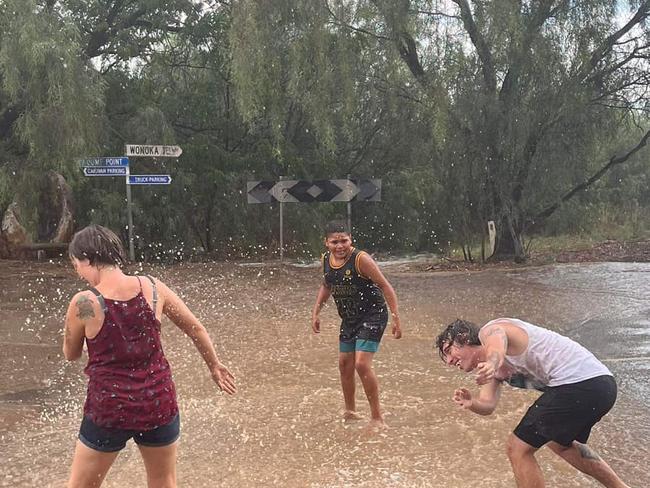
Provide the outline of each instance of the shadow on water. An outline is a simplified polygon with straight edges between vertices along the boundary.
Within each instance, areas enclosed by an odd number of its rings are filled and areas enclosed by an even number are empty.
[[[386,336],[375,359],[389,431],[365,435],[362,422],[347,424],[340,419],[342,405],[337,368],[337,317],[331,303],[322,314],[323,332],[316,336],[309,333],[309,317],[319,280],[318,269],[225,264],[189,265],[151,270],[178,291],[208,328],[224,361],[233,368],[241,391],[231,399],[217,392],[190,341],[168,322],[163,323],[163,345],[173,369],[181,406],[182,432],[178,466],[179,485],[194,487],[254,487],[277,486],[292,488],[385,487],[515,487],[503,442],[537,394],[507,388],[495,415],[485,418],[457,410],[449,399],[457,386],[473,387],[472,378],[445,367],[432,350],[433,337],[447,323],[459,316],[481,323],[498,316],[515,316],[556,330],[577,339],[603,360],[619,379],[619,399],[614,409],[594,429],[590,443],[633,486],[650,486],[647,467],[650,418],[648,406],[650,378],[650,264],[608,263],[555,266],[524,270],[447,273],[404,272],[390,265],[383,268],[399,294],[405,337],[398,342]],[[64,486],[81,416],[85,390],[83,364],[66,364],[59,351],[62,321],[69,298],[82,286],[63,265],[0,263],[2,320],[0,331],[0,430],[3,464],[0,486]],[[110,470],[104,487],[146,486],[144,470],[136,448],[130,443]],[[548,486],[591,487],[599,486],[543,449],[539,455]],[[360,384],[357,396],[359,410],[369,415]]]

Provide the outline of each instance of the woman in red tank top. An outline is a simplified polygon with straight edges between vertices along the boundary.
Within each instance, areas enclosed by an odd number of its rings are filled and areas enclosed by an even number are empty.
[[[175,465],[179,432],[179,417],[175,389],[169,365],[164,354],[160,338],[160,315],[164,314],[192,339],[219,388],[229,394],[236,392],[233,375],[219,360],[207,331],[179,297],[163,283],[153,278],[125,275],[121,269],[126,260],[121,242],[113,232],[101,226],[91,225],[75,234],[69,248],[70,257],[77,274],[91,285],[91,289],[77,293],[72,299],[67,312],[63,349],[66,359],[75,360],[81,357],[84,340],[88,350],[88,361],[85,371],[89,379],[83,418],[72,464],[69,487],[99,486],[119,452],[131,437],[137,443],[145,464],[149,486],[177,486]]]

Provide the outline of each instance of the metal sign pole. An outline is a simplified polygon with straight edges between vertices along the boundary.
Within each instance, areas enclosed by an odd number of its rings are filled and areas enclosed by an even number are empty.
[[[169,185],[172,180],[171,175],[159,175],[155,174],[145,175],[130,175],[130,168],[127,166],[126,181],[127,209],[127,213],[129,237],[129,257],[131,261],[135,261],[134,247],[133,226],[131,185]],[[178,158],[182,153],[182,149],[178,146],[154,145],[147,145],[125,144],[125,152],[127,156],[146,157],[151,157],[155,160],[160,157],[171,158]]]
[[[127,167],[126,182],[127,209],[128,230],[129,238],[129,257],[131,261],[135,260],[134,250],[133,233],[132,201],[131,192],[131,186],[129,183],[129,167]]]
[[[283,263],[283,202],[284,198],[283,197],[280,201],[279,207],[280,215],[280,265],[284,264]],[[280,175],[279,180],[282,181],[284,177]],[[283,195],[284,197],[284,193],[283,191]]]
[[[350,234],[352,234],[352,209],[351,202],[350,199],[347,203],[347,229]],[[347,176],[349,181],[351,179],[351,175],[349,173]]]

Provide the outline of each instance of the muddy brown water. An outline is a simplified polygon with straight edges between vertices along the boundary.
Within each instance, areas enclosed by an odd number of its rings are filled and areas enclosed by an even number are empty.
[[[425,273],[418,264],[385,266],[384,270],[398,292],[405,337],[398,341],[386,336],[375,360],[389,430],[377,435],[365,434],[361,423],[344,425],[337,366],[337,317],[331,302],[322,314],[323,333],[311,335],[309,319],[319,280],[318,269],[234,264],[195,264],[139,270],[159,276],[182,296],[210,331],[221,357],[236,373],[239,391],[234,398],[218,393],[192,343],[169,322],[163,321],[163,340],[178,390],[182,427],[178,466],[179,487],[250,487],[327,488],[350,487],[515,487],[504,449],[505,438],[538,394],[506,387],[495,415],[484,418],[456,409],[449,398],[457,386],[473,387],[471,377],[444,366],[431,349],[433,337],[444,325],[458,316],[480,322],[499,316],[514,316],[545,325],[580,341],[607,364],[619,380],[619,399],[613,410],[595,427],[590,443],[632,487],[650,487],[649,455],[650,425],[650,264],[623,263],[564,265],[510,271]],[[83,286],[65,263],[23,263],[0,260],[0,457],[2,461],[0,487],[65,486],[85,395],[84,359],[67,364],[60,353],[62,321],[70,296]],[[144,469],[135,446],[130,442],[110,471],[103,487],[146,486]],[[538,456],[549,487],[589,487],[600,486],[543,449]],[[360,410],[367,415],[368,408],[359,384],[357,399]]]

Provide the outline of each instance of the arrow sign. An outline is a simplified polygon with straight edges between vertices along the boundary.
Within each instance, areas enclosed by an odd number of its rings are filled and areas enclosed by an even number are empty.
[[[247,181],[247,189],[248,203],[270,203],[274,201],[270,194],[269,195],[269,191],[275,184],[275,182],[265,181]]]
[[[128,184],[133,185],[169,185],[172,179],[170,175],[157,175],[151,174],[149,175],[130,175],[128,178]]]
[[[285,180],[287,181],[281,181],[277,183],[269,190],[269,194],[276,200],[280,202],[298,202],[299,200],[289,193],[289,189],[296,185],[298,181]]]
[[[100,157],[96,158],[79,159],[78,161],[79,165],[83,167],[125,167],[129,165],[129,159],[126,157]]]
[[[127,167],[123,166],[93,166],[89,167],[84,167],[83,172],[85,176],[125,176],[127,173]]]
[[[126,155],[129,156],[154,157],[179,157],[182,153],[182,149],[178,146],[154,145],[144,145],[126,144]]]
[[[353,199],[360,191],[359,187],[353,181],[349,180],[332,180],[330,181],[342,190],[337,194],[329,200],[332,201],[346,202],[354,200]]]
[[[264,181],[247,181],[247,193],[248,203],[271,203],[275,201],[286,202],[338,202],[361,201],[381,201],[381,180],[377,179],[372,180],[354,179],[337,179],[333,180],[316,180],[312,181],[296,180],[283,180],[278,182]]]
[[[355,180],[357,185],[359,188],[359,193],[354,197],[354,201],[381,201],[381,179],[368,179],[366,180]]]

